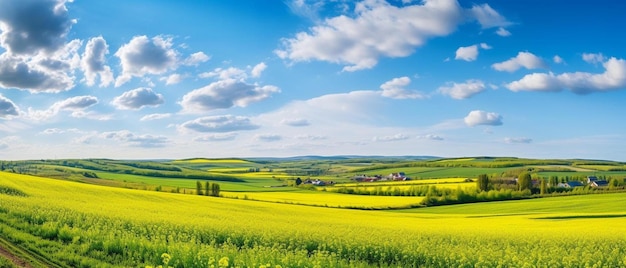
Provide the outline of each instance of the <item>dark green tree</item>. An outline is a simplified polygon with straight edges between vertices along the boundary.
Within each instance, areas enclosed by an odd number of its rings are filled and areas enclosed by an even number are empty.
[[[202,183],[199,181],[197,181],[196,188],[196,194],[199,195],[203,195],[202,187]]]
[[[211,184],[208,180],[207,182],[206,180],[205,185],[204,195],[208,196],[210,193],[211,188]]]
[[[547,183],[545,179],[541,179],[540,190],[540,194],[543,195],[547,193]]]
[[[220,195],[220,185],[216,183],[212,183],[214,184],[211,184],[211,195],[217,197],[221,196]]]
[[[518,186],[518,190],[522,191],[527,189],[531,189],[532,187],[532,181],[531,174],[527,172],[523,172],[518,175],[518,182],[517,180]]]
[[[302,179],[299,177],[297,177],[297,179],[295,181],[296,186],[300,185],[301,183],[302,185]]]
[[[488,174],[480,174],[477,179],[477,190],[480,191],[488,191],[489,189],[489,179],[487,175]]]

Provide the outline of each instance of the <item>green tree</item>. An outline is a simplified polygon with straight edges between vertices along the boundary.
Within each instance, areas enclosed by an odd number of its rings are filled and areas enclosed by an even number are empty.
[[[211,187],[211,183],[208,181],[206,181],[205,184],[205,188],[204,195],[208,196],[210,193],[211,188],[209,187]]]
[[[609,189],[614,189],[620,186],[620,184],[618,180],[614,178],[615,179],[611,179],[609,183]]]
[[[202,187],[202,183],[199,181],[197,181],[196,188],[196,194],[199,195],[203,195]]]
[[[517,180],[518,186],[518,190],[521,191],[532,188],[532,181],[531,174],[527,172],[523,172],[518,175],[518,182]]]
[[[217,197],[219,197],[220,193],[220,185],[216,183],[212,183],[214,184],[211,184],[211,195]]]
[[[488,191],[489,189],[489,179],[487,175],[488,174],[481,174],[478,176],[477,183],[477,189],[479,192],[482,191]]]
[[[550,177],[550,181],[549,183],[551,187],[556,187],[558,185],[559,181],[559,180],[558,176],[554,175]]]
[[[547,193],[547,183],[545,179],[541,179],[540,191],[540,195],[541,194],[543,195]]]
[[[297,179],[295,181],[296,186],[300,186],[298,185],[302,184],[302,179],[299,177],[297,177]]]

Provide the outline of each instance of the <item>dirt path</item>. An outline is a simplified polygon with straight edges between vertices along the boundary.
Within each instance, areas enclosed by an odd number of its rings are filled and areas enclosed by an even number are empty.
[[[15,265],[18,267],[29,268],[34,268],[28,262],[16,256],[6,249],[0,245],[0,256],[1,256],[9,260]]]

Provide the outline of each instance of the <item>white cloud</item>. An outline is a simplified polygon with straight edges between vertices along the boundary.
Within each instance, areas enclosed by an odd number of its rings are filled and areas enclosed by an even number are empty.
[[[0,45],[10,53],[15,55],[36,54],[40,52],[49,53],[53,53],[65,45],[66,37],[71,27],[76,22],[70,18],[64,0],[56,0],[52,1],[3,1],[0,10]]]
[[[272,94],[280,92],[277,87],[269,85],[265,86],[261,86],[254,84],[249,84],[242,81],[238,81],[234,79],[227,79],[212,83],[202,88],[194,90],[184,95],[180,104],[185,112],[195,113],[219,109],[227,109],[235,106],[240,107],[246,107],[251,103],[260,101],[267,98]]]
[[[5,97],[0,94],[0,118],[6,119],[11,118],[20,114],[20,110],[19,110],[18,106],[9,99]]]
[[[125,92],[121,95],[114,98],[111,102],[117,109],[128,110],[138,110],[144,107],[148,106],[155,107],[165,102],[162,95],[155,92],[150,88],[137,88],[132,90]]]
[[[184,123],[179,126],[179,130],[184,132],[187,130],[192,130],[198,132],[229,132],[247,130],[251,130],[258,129],[260,126],[253,124],[249,118],[241,116],[225,115],[220,116],[210,116],[198,118]]]
[[[169,113],[157,113],[155,114],[151,114],[143,116],[140,120],[141,121],[145,121],[158,120],[167,118],[171,117],[171,114]]]
[[[474,110],[469,113],[464,119],[464,121],[468,126],[473,127],[479,125],[497,126],[502,125],[502,116],[496,113],[479,110]]]
[[[503,62],[493,64],[492,68],[498,71],[502,71],[513,72],[523,67],[529,69],[548,68],[544,61],[540,58],[531,53],[527,52],[519,52],[517,56]]]
[[[601,53],[583,53],[582,56],[583,60],[587,62],[587,63],[596,64],[604,62],[606,59],[606,57]]]
[[[470,10],[471,16],[477,20],[484,30],[485,29],[496,27],[500,27],[500,28],[508,26],[512,24],[507,19],[492,8],[487,4],[481,5],[474,5]]]
[[[464,83],[458,83],[450,82],[445,86],[439,87],[438,92],[445,95],[449,96],[455,99],[466,99],[471,97],[482,92],[486,89],[486,85],[482,81],[478,80],[468,80]]]
[[[560,64],[564,62],[564,61],[559,55],[555,55],[553,58],[553,62],[557,64]]]
[[[170,75],[169,76],[160,78],[159,80],[164,81],[166,85],[172,85],[180,83],[184,78],[184,76],[180,74],[176,73]]]
[[[267,65],[263,62],[261,62],[253,67],[251,71],[251,76],[255,78],[256,78],[260,77],[262,73],[267,67]]]
[[[378,137],[378,136],[373,138],[373,141],[378,142],[388,142],[406,140],[410,138],[410,137],[406,135],[402,134],[398,133],[400,134],[397,134],[389,136],[382,136]]]
[[[256,135],[255,136],[255,140],[266,142],[271,142],[278,141],[282,140],[282,136],[275,134],[258,134]]]
[[[78,134],[85,133],[85,132],[75,128],[67,129],[52,128],[48,128],[41,132],[41,134],[50,135],[57,134],[76,133]]]
[[[182,64],[190,66],[195,66],[199,65],[199,64],[207,61],[210,60],[210,56],[209,56],[202,52],[198,52],[192,54],[182,62],[184,63]]]
[[[296,135],[295,138],[301,140],[307,140],[312,141],[321,140],[325,140],[329,138],[327,136],[315,135]]]
[[[194,138],[194,141],[201,142],[211,142],[228,141],[233,140],[237,137],[237,133],[215,133],[217,134],[212,134],[198,137]]]
[[[395,78],[382,84],[380,87],[382,90],[382,96],[395,99],[422,99],[426,97],[422,93],[412,90],[408,90],[404,88],[408,85],[411,81],[409,77],[404,76],[404,77]]]
[[[283,119],[281,122],[281,124],[294,127],[298,127],[309,126],[310,124],[311,123],[307,120],[302,118],[298,118],[296,119]]]
[[[463,21],[461,8],[456,0],[444,0],[440,1],[425,1],[421,4],[398,7],[392,5],[384,1],[365,1],[357,3],[355,7],[356,16],[354,18],[343,15],[326,19],[321,23],[311,28],[306,32],[297,33],[293,38],[282,39],[282,48],[274,52],[281,58],[296,62],[316,60],[342,64],[346,65],[343,71],[354,71],[373,68],[381,57],[404,57],[409,55],[418,47],[424,45],[427,40],[434,37],[445,36],[454,31],[459,23]]]
[[[464,47],[460,47],[456,50],[456,54],[455,59],[458,60],[473,61],[477,59],[478,53],[478,46],[476,45],[471,45],[473,46]]]
[[[532,143],[532,139],[524,137],[522,137],[512,138],[508,137],[503,140],[507,143],[514,144],[525,144]]]
[[[95,96],[77,96],[73,97],[60,101],[54,103],[51,107],[46,110],[35,110],[29,107],[27,117],[31,119],[39,121],[48,119],[55,116],[62,111],[71,111],[73,117],[86,117],[84,111],[90,107],[98,103],[98,100]]]
[[[233,67],[230,67],[225,69],[221,68],[217,68],[212,71],[208,72],[201,73],[199,76],[202,78],[209,78],[216,77],[222,80],[234,79],[237,80],[245,80],[248,76],[245,70]]]
[[[497,31],[496,30],[496,34],[503,37],[507,37],[512,35],[509,31],[502,27],[499,27]]]
[[[556,75],[552,73],[536,73],[525,75],[522,79],[510,83],[505,86],[512,91],[559,91],[563,89],[568,89],[576,93],[581,94],[622,89],[626,88],[626,61],[622,59],[617,59],[613,57],[602,64],[605,69],[604,73],[595,74],[584,72],[564,73]]]
[[[39,59],[33,58],[29,61],[9,55],[7,52],[0,56],[0,86],[6,88],[26,89],[33,93],[38,93],[42,92],[49,93],[56,93],[74,88],[74,77],[69,74],[69,65],[61,59]]]
[[[459,47],[456,51],[455,59],[457,60],[474,61],[477,59],[479,52],[479,48],[486,50],[492,49],[492,47],[485,43],[481,43],[479,44],[473,45],[465,47]]]
[[[142,77],[148,74],[162,74],[169,70],[177,68],[177,62],[178,52],[172,48],[172,39],[161,36],[156,36],[151,39],[145,36],[136,36],[128,43],[121,46],[115,54],[121,60],[122,74],[116,78],[115,87],[120,86],[128,81],[133,77]]]
[[[147,134],[139,135],[131,132],[127,130],[120,130],[122,131],[105,132],[97,136],[99,138],[107,140],[112,140],[124,143],[129,146],[136,147],[150,148],[163,147],[169,144],[170,142],[168,138],[164,136],[156,136]]]
[[[100,77],[100,87],[105,87],[109,85],[114,81],[113,74],[110,67],[106,65],[106,60],[105,56],[109,53],[106,41],[101,35],[100,37],[93,38],[88,41],[81,61],[81,65],[85,78],[85,83],[89,86],[93,86],[98,76]]]
[[[438,135],[432,134],[426,134],[428,135],[418,136],[418,138],[423,139],[439,141],[444,140],[444,138]]]

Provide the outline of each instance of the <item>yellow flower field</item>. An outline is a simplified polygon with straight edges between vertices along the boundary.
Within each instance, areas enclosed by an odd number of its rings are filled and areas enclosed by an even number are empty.
[[[626,193],[564,197],[387,211],[371,211],[318,207],[113,188],[6,173],[0,174],[0,213],[0,235],[13,243],[37,252],[47,258],[71,267],[133,267],[164,265],[163,255],[171,267],[207,267],[220,265],[233,267],[446,267],[626,267]],[[311,200],[334,195],[326,192],[310,192]],[[286,193],[266,193],[280,196]]]

